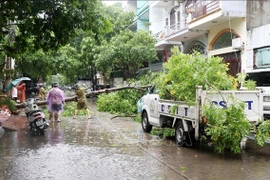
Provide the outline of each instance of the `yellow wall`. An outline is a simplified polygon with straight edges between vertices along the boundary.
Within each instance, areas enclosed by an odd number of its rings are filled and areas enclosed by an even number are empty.
[[[246,61],[246,54],[245,50],[246,40],[246,20],[245,18],[229,19],[229,17],[228,16],[228,21],[222,24],[218,25],[214,27],[209,30],[208,39],[208,45],[209,55],[215,55],[229,53],[237,51],[239,51],[240,50],[236,50],[231,47],[221,48],[223,49],[212,50],[210,49],[214,39],[216,39],[218,34],[222,31],[226,29],[231,29],[242,38],[242,40],[244,43],[244,47],[241,51],[241,57],[242,63],[241,68],[242,66],[242,71],[245,71]]]

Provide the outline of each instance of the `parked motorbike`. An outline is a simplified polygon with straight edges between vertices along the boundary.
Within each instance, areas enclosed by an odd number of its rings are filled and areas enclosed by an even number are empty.
[[[46,122],[45,116],[43,112],[39,109],[37,104],[35,104],[35,98],[30,98],[26,100],[24,104],[25,108],[25,112],[28,120],[29,121],[30,129],[30,134],[33,135],[44,135],[45,130],[49,127],[49,123]]]

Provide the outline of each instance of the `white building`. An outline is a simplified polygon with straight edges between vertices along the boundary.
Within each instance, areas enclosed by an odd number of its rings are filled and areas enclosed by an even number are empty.
[[[201,52],[202,54],[216,56],[222,56],[225,62],[230,64],[230,69],[229,73],[235,76],[239,72],[243,71],[246,64],[246,53],[245,48],[247,35],[246,24],[246,13],[247,5],[246,1],[241,0],[229,1],[219,1],[213,0],[209,1],[201,0],[179,0],[175,1],[150,1],[149,15],[150,29],[158,40],[156,46],[158,50],[162,52],[163,60],[166,61],[171,55],[170,50],[172,46],[177,45],[182,52],[189,53],[195,50]]]
[[[176,45],[184,53],[189,53],[195,50],[209,56],[223,56],[224,62],[229,64],[229,74],[236,76],[237,73],[242,72],[248,73],[250,78],[256,81],[258,86],[263,87],[265,92],[264,101],[264,113],[270,115],[270,1],[260,0],[256,1],[240,0],[177,0],[163,1],[150,0],[144,2],[143,10],[137,4],[137,12],[144,12],[144,19],[149,18],[149,29],[157,40],[156,46],[158,51],[162,56],[162,61],[166,62],[171,55],[170,48]],[[137,13],[139,19],[142,15]],[[162,63],[158,64],[156,66],[162,66]],[[157,67],[154,69],[161,69]]]
[[[224,62],[229,63],[229,73],[234,76],[240,72],[246,72],[248,73],[262,71],[269,71],[270,65],[270,1],[259,1],[237,0],[232,1],[218,0],[184,0],[158,1],[154,0],[146,1],[136,1],[129,0],[127,3],[133,11],[137,11],[137,16],[133,28],[142,29],[140,25],[142,21],[149,22],[149,29],[157,40],[156,45],[157,49],[162,55],[163,62],[167,61],[171,54],[170,50],[172,46],[177,45],[182,52],[189,53],[196,50],[206,55],[216,56],[220,56],[224,58]]]

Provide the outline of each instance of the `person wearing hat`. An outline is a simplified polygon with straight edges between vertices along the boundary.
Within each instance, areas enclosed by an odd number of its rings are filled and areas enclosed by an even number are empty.
[[[55,121],[55,117],[57,117],[56,121],[57,119],[58,122],[62,121],[60,119],[62,111],[64,110],[63,107],[64,102],[65,104],[65,99],[64,92],[59,88],[58,87],[58,83],[54,83],[52,84],[52,88],[48,93],[46,99],[46,100],[48,104],[48,109],[50,113],[51,111],[52,118],[52,122],[54,122]],[[58,116],[55,116],[56,114]]]
[[[46,91],[43,85],[44,84],[39,84],[39,96],[40,100],[45,100],[46,96]]]
[[[89,108],[88,108],[86,96],[85,94],[86,90],[86,86],[84,83],[82,86],[76,85],[75,88],[76,89],[75,92],[77,96],[77,108],[75,110],[74,114],[73,119],[76,119],[77,114],[79,110],[85,109],[87,113],[88,117],[88,119],[91,119],[90,112]]]

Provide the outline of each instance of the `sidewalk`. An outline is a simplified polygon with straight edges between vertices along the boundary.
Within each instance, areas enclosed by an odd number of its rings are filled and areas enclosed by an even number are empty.
[[[26,126],[28,121],[26,116],[25,115],[24,111],[22,111],[24,110],[20,111],[19,115],[12,115],[9,117],[4,117],[1,113],[0,116],[0,120],[2,123],[2,127],[5,129],[16,131],[20,130],[21,129],[26,128]]]

